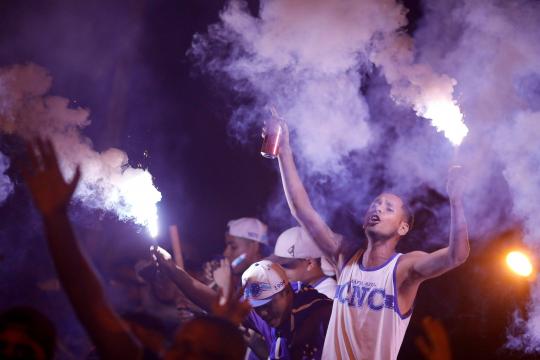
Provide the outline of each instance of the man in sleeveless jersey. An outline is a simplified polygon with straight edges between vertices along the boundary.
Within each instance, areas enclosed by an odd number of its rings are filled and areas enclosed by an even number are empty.
[[[370,206],[362,223],[368,240],[367,249],[351,248],[341,235],[334,233],[312,206],[297,171],[289,144],[289,136],[286,124],[283,124],[284,131],[280,143],[278,158],[285,194],[292,214],[307,231],[327,257],[333,261],[338,271],[338,285],[334,298],[334,303],[323,351],[322,359],[360,359],[379,360],[396,359],[412,312],[414,300],[420,285],[425,280],[436,277],[462,264],[469,254],[468,232],[461,199],[462,192],[459,166],[450,169],[447,187],[451,210],[451,221],[449,245],[432,253],[417,251],[404,254],[395,253],[396,246],[401,237],[407,234],[412,225],[412,214],[399,196],[389,193],[384,193],[378,196]]]

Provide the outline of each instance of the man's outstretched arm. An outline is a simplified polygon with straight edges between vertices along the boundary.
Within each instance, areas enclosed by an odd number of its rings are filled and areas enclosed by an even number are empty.
[[[183,269],[177,266],[172,259],[166,259],[162,252],[158,248],[154,247],[152,252],[158,262],[160,271],[163,271],[176,286],[196,305],[209,312],[211,311],[213,306],[218,299],[218,293],[203,283],[194,278]]]
[[[105,359],[136,359],[142,357],[142,350],[124,323],[107,302],[101,285],[96,274],[80,248],[72,228],[67,212],[68,205],[80,177],[79,168],[70,182],[65,181],[60,171],[54,147],[49,140],[36,140],[28,145],[28,154],[32,166],[25,171],[25,178],[35,203],[42,217],[49,249],[60,281],[78,317],[95,344],[101,357]]]
[[[467,226],[462,200],[462,189],[461,168],[456,166],[450,169],[447,187],[450,202],[451,212],[451,223],[449,241],[449,246],[429,254],[421,252],[415,252],[410,254],[410,265],[408,277],[415,282],[420,282],[424,280],[438,276],[464,263],[468,257],[470,251]]]
[[[306,190],[301,180],[296,167],[289,142],[289,135],[286,123],[282,123],[283,133],[280,143],[278,157],[281,176],[285,194],[291,213],[312,237],[321,250],[328,258],[332,259],[340,269],[344,260],[348,259],[351,251],[345,248],[342,236],[333,232],[313,207]]]

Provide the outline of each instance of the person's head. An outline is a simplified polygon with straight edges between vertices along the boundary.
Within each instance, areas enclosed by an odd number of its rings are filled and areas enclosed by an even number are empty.
[[[46,360],[53,359],[56,345],[56,331],[51,321],[37,310],[27,307],[17,307],[0,314],[0,358],[10,360]]]
[[[264,249],[267,244],[267,226],[256,218],[242,218],[235,220],[229,221],[227,231],[225,235],[225,248],[222,256],[228,259],[232,266],[233,274],[240,275],[253,263],[264,257]]]
[[[402,199],[397,195],[390,193],[382,193],[374,199],[366,213],[363,225],[367,237],[372,241],[383,241],[391,239],[398,239],[406,235],[412,229],[413,223],[413,216],[412,212]]]
[[[257,314],[272,327],[278,327],[289,319],[292,307],[293,297],[293,291],[284,270],[278,265],[268,260],[263,260],[253,264],[246,270],[242,276],[242,285],[244,289],[244,297],[251,305]]]
[[[299,281],[308,284],[312,281],[319,279],[324,275],[321,266],[322,251],[318,248],[311,236],[301,227],[297,226],[284,231],[278,238],[274,250],[274,254],[268,259],[279,264],[284,270],[287,276],[290,281]]]
[[[193,360],[208,360],[213,359],[236,360],[244,359],[246,349],[246,345],[241,333],[236,326],[224,319],[212,316],[205,316],[190,321],[183,326],[178,332],[176,336],[172,347],[165,355],[166,360],[178,359]]]

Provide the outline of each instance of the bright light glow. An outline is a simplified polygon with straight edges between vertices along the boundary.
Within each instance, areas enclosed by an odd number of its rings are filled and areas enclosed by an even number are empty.
[[[424,110],[417,113],[423,117],[431,120],[431,124],[436,128],[438,132],[443,131],[446,138],[455,146],[459,146],[469,131],[463,120],[463,116],[458,105],[454,102],[445,100],[443,101],[429,101]]]
[[[128,216],[134,219],[135,222],[146,227],[150,235],[155,238],[158,234],[158,218],[157,203],[161,200],[162,196],[160,192],[154,187],[151,174],[147,171],[139,169],[127,168],[123,174],[125,181],[121,186],[122,196],[128,210]]]
[[[510,269],[514,272],[520,276],[527,277],[531,275],[533,270],[533,267],[531,262],[527,255],[519,251],[512,251],[506,255],[506,262]]]
[[[158,224],[157,213],[156,211],[156,217],[155,221],[152,222],[147,225],[147,230],[148,228],[149,233],[152,238],[156,238],[159,232],[158,228]]]

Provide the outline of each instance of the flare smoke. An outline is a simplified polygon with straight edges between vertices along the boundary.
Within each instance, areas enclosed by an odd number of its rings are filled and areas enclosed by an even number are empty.
[[[271,104],[279,109],[297,135],[293,137],[296,157],[308,189],[320,191],[328,180],[333,189],[321,197],[314,197],[314,204],[320,212],[327,215],[352,198],[366,199],[365,194],[376,189],[374,176],[404,194],[422,183],[443,193],[447,167],[454,160],[461,162],[466,170],[469,185],[465,200],[472,238],[484,241],[503,229],[518,226],[524,227],[524,241],[537,252],[540,244],[540,205],[540,152],[538,146],[540,123],[540,3],[532,1],[467,0],[461,1],[436,0],[423,3],[423,15],[413,36],[403,30],[407,24],[406,9],[394,0],[358,1],[334,0],[299,1],[293,0],[262,1],[258,15],[251,14],[244,1],[230,0],[221,14],[221,21],[194,38],[192,52],[208,72],[217,75],[236,91],[254,98],[253,104],[238,107],[230,124],[239,138],[247,138],[246,131],[257,131],[265,106]],[[511,338],[510,346],[531,351],[540,350],[540,283],[535,287],[528,317],[518,323],[525,335]],[[453,151],[443,139],[430,133],[421,119],[412,120],[406,108],[412,108],[417,116],[427,118],[456,145],[467,135],[458,152]],[[445,211],[440,221],[449,221]],[[387,83],[381,84],[379,73]]]
[[[83,176],[74,196],[87,207],[107,210],[116,213],[121,220],[132,220],[141,225],[148,227],[151,232],[155,232],[157,225],[157,213],[156,204],[161,198],[159,191],[154,187],[151,174],[146,170],[129,167],[127,155],[123,151],[113,148],[100,153],[93,150],[91,141],[80,134],[81,130],[90,124],[88,109],[71,106],[68,99],[47,94],[52,84],[52,79],[45,69],[33,64],[26,64],[0,69],[0,130],[26,138],[37,136],[50,137],[53,141],[60,158],[62,171],[68,178],[72,175],[78,163],[81,167]],[[2,190],[6,187],[2,185]]]

